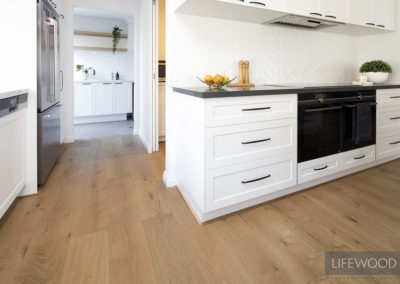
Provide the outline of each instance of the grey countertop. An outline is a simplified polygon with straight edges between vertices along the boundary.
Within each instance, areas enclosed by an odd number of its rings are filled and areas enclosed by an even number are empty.
[[[20,90],[16,90],[4,91],[0,90],[0,100],[3,99],[20,95],[24,94],[28,94],[29,93],[29,89],[18,89]]]
[[[346,83],[338,84],[321,84],[299,85],[293,85],[289,84],[283,85],[259,85],[249,88],[231,88],[227,87],[220,89],[210,89],[207,87],[174,87],[172,91],[184,94],[200,98],[217,98],[228,97],[266,95],[290,94],[295,93],[300,94],[304,93],[327,92],[340,92],[364,90],[391,89],[398,88],[400,89],[400,84],[386,84],[367,86],[352,85],[351,83]]]

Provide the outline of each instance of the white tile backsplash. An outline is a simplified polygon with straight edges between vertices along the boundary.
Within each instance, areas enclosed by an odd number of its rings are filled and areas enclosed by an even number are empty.
[[[111,51],[103,51],[81,50],[74,50],[74,67],[79,64],[83,65],[86,67],[93,67],[96,71],[96,78],[101,79],[111,79],[111,74],[112,72],[116,73],[118,71],[121,80],[130,80],[129,76],[130,66],[133,66],[133,62],[130,62],[131,55],[130,57],[128,52],[118,52],[114,53]],[[75,80],[80,80],[82,75],[75,71]]]

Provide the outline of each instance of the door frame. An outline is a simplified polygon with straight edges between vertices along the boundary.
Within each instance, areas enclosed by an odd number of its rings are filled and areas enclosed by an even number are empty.
[[[152,3],[152,152],[159,152],[159,114],[158,110],[159,106],[158,97],[158,83],[159,85],[158,70],[158,26],[159,0],[153,0]]]

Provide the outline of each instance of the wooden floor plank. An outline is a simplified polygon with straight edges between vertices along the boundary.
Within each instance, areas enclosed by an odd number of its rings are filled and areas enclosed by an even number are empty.
[[[39,195],[17,200],[14,205],[0,222],[0,283],[399,283],[400,277],[326,277],[324,269],[324,251],[400,250],[400,160],[395,161],[274,201],[219,219],[200,227],[176,188],[166,189],[162,181],[164,166],[164,143],[159,153],[149,155],[137,137],[131,136],[120,136],[86,140],[63,146],[61,157],[45,185],[40,188]]]

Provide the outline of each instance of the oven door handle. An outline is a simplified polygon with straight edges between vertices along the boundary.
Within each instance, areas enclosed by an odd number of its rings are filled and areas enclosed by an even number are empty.
[[[321,108],[309,109],[305,109],[304,111],[308,113],[313,112],[325,111],[334,110],[342,109],[342,106],[334,106],[332,107]]]

